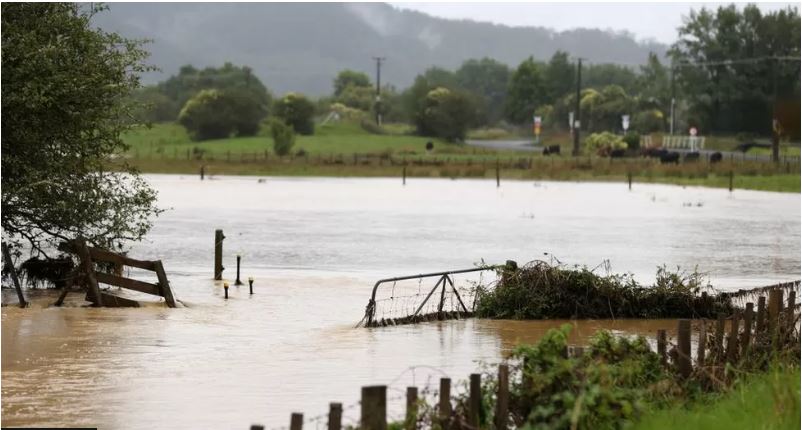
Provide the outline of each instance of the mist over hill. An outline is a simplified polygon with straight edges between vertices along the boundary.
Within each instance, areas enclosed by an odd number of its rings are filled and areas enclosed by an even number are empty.
[[[668,47],[660,43],[636,41],[633,35],[593,29],[581,29],[559,32],[540,27],[514,27],[464,20],[447,20],[412,11],[397,9],[384,3],[111,3],[110,10],[96,15],[93,22],[99,27],[132,38],[146,38],[153,41],[146,48],[152,53],[149,62],[162,70],[144,75],[145,83],[154,83],[176,73],[183,64],[191,64],[197,67],[218,66],[226,62],[252,67],[256,75],[276,94],[297,90],[312,95],[329,94],[332,88],[332,80],[338,71],[348,68],[375,75],[374,56],[386,57],[382,72],[382,82],[401,88],[410,85],[415,76],[433,65],[455,70],[467,58],[492,57],[513,67],[530,55],[539,60],[546,60],[558,49],[593,63],[643,64],[650,50],[663,57]]]

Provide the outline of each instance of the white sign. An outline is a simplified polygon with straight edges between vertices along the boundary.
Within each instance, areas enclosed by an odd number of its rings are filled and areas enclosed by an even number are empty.
[[[574,124],[574,112],[572,111],[573,112],[569,112],[569,127],[572,127],[572,124]]]
[[[628,115],[622,115],[622,126],[625,132],[628,130],[630,123],[630,116]]]
[[[698,132],[699,131],[695,128],[697,127],[691,127],[689,131],[689,132],[691,136],[696,136]]]
[[[581,126],[579,119],[578,121],[577,119],[574,123],[574,127],[575,129],[579,129]]]
[[[540,116],[534,116],[534,124],[537,126],[541,125],[542,119]]]

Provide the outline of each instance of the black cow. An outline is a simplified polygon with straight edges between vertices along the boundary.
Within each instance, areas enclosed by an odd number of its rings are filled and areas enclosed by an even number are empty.
[[[660,156],[660,160],[661,164],[674,163],[678,164],[679,163],[680,155],[678,152],[670,152],[666,151],[666,153]]]
[[[627,151],[626,149],[614,149],[610,152],[609,156],[612,158],[621,158],[626,157]]]
[[[668,154],[668,152],[666,149],[658,148],[650,147],[652,148],[645,148],[642,152],[643,156],[647,157],[656,158],[661,158]]]
[[[545,146],[543,150],[543,155],[552,155],[552,154],[556,155],[560,155],[560,145],[548,145],[550,146]]]
[[[690,152],[685,154],[684,158],[684,162],[697,162],[700,158],[700,153],[698,152]]]
[[[720,152],[715,152],[710,155],[710,156],[709,160],[711,164],[714,164],[722,161],[723,157],[722,153]]]

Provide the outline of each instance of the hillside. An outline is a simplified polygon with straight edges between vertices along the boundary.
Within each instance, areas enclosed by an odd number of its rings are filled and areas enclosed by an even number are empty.
[[[650,50],[664,55],[667,46],[655,43],[639,43],[630,35],[587,29],[557,32],[544,28],[511,27],[471,21],[439,19],[417,12],[396,9],[390,5],[378,3],[112,3],[109,10],[94,17],[96,26],[131,37],[150,39],[151,62],[162,70],[145,76],[146,83],[153,83],[177,72],[180,66],[190,63],[196,66],[220,65],[226,61],[251,66],[262,81],[276,94],[294,90],[316,95],[330,93],[332,77],[340,70],[349,68],[375,74],[375,63],[370,58],[377,55],[388,57],[382,72],[382,80],[399,88],[408,87],[416,74],[433,65],[456,69],[465,59],[488,56],[514,66],[530,55],[542,60],[548,59],[556,49],[563,50],[593,62],[644,63]]]

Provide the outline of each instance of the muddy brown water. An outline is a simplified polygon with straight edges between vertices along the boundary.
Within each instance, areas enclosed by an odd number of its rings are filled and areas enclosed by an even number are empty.
[[[652,282],[657,264],[705,269],[716,287],[730,290],[800,277],[800,195],[635,184],[630,193],[625,184],[503,182],[497,190],[494,181],[409,179],[405,188],[397,179],[341,179],[219,178],[202,182],[191,176],[152,175],[147,177],[160,192],[160,205],[173,208],[162,216],[145,243],[136,245],[131,256],[163,259],[176,295],[187,307],[171,310],[154,304],[138,309],[86,309],[79,295],[71,295],[65,308],[46,307],[55,297],[48,291],[29,291],[34,306],[28,309],[2,308],[2,425],[7,426],[96,426],[109,429],[172,428],[246,429],[253,422],[273,427],[288,426],[290,412],[303,412],[308,420],[325,413],[331,400],[345,403],[345,422],[357,420],[359,386],[389,383],[391,417],[403,411],[403,390],[408,384],[435,387],[441,375],[463,380],[483,362],[497,362],[518,344],[536,341],[548,329],[568,322],[574,326],[571,342],[580,344],[600,328],[652,337],[657,329],[677,326],[672,320],[534,321],[491,321],[474,319],[372,329],[356,329],[374,282],[382,277],[470,267],[481,259],[493,263],[511,259],[523,262],[536,257],[595,267],[607,258],[614,272],[631,272],[641,281]],[[214,228],[224,228],[226,278],[234,279],[236,252],[243,253],[243,279],[254,275],[256,295],[249,296],[247,286],[233,287],[226,302],[219,282],[211,281]],[[325,427],[325,416],[307,423],[308,429]],[[14,292],[3,291],[3,303],[14,303]]]

